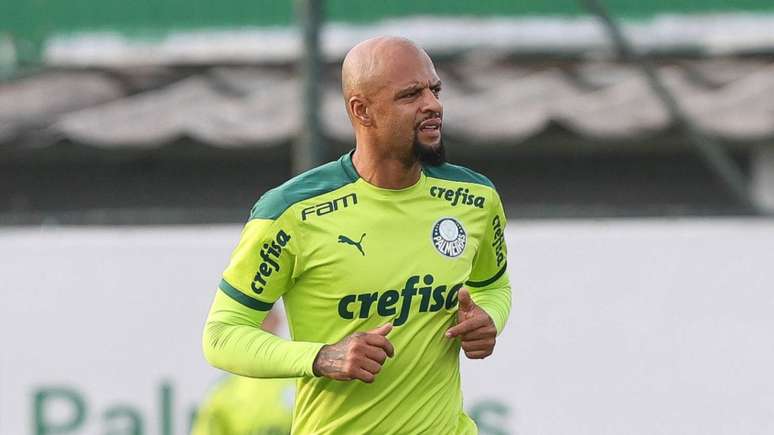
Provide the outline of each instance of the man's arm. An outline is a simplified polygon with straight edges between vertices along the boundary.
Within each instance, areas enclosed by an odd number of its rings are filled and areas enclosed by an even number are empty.
[[[324,343],[303,342],[286,340],[261,329],[261,324],[269,312],[250,309],[219,290],[216,295],[207,319],[203,336],[203,349],[205,357],[211,365],[238,375],[260,378],[279,378],[309,376],[314,376],[312,366],[315,358]]]
[[[293,221],[285,216],[252,216],[245,226],[218,288],[205,325],[202,344],[205,357],[214,366],[239,375],[254,377],[289,377],[312,376],[312,362],[323,343],[296,342],[285,340],[261,329],[262,323],[275,302],[293,285],[297,276],[301,271],[297,261],[301,237],[296,229]],[[259,202],[272,201],[273,195],[267,194]]]
[[[511,306],[511,287],[507,277],[502,282],[489,286],[476,288],[468,284],[471,296],[475,304],[486,312],[492,320],[498,335],[502,332],[509,317]]]
[[[466,282],[467,288],[459,292],[458,323],[447,331],[446,336],[450,338],[460,337],[462,347],[468,357],[474,359],[486,358],[493,352],[497,335],[502,332],[509,316],[511,304],[511,288],[507,271],[507,249],[505,243],[505,227],[506,221],[499,197],[494,191],[490,207],[492,211],[488,219],[486,232],[474,262],[470,279]]]
[[[505,230],[507,222],[502,204],[497,192],[493,191],[492,199],[489,206],[491,211],[486,226],[486,232],[474,262],[470,278],[466,283],[475,304],[482,308],[492,319],[497,329],[498,334],[502,332],[509,316],[511,305],[511,287],[507,267],[507,248],[505,238]]]
[[[322,376],[344,381],[357,379],[367,383],[372,382],[386,359],[394,354],[393,346],[386,337],[392,328],[390,323],[372,331],[355,333],[336,343],[328,345],[321,343],[293,341],[285,340],[261,329],[262,323],[268,312],[248,309],[219,290],[210,311],[203,336],[203,348],[205,357],[211,365],[238,375],[260,378],[274,378],[310,376]]]

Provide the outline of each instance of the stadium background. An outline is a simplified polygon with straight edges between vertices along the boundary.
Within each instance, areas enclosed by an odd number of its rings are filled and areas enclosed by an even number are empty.
[[[328,160],[353,147],[337,84],[340,58],[357,41],[379,34],[407,35],[429,50],[444,81],[445,137],[451,159],[487,174],[499,188],[509,216],[509,265],[516,296],[511,322],[493,358],[462,366],[467,407],[488,434],[768,434],[774,430],[774,355],[767,332],[772,330],[774,225],[769,217],[774,205],[774,6],[768,1],[604,1],[610,22],[594,1],[432,1],[422,2],[154,1],[132,2],[80,0],[67,3],[10,0],[0,4],[0,265],[3,301],[0,305],[0,433],[184,434],[196,404],[219,375],[202,361],[197,343],[209,300],[251,204],[265,190],[318,160]]]

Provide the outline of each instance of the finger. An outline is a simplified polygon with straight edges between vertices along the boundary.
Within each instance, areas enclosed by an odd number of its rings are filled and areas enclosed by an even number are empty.
[[[368,334],[364,336],[367,344],[378,347],[384,350],[389,357],[392,357],[394,354],[394,348],[391,342],[385,337],[380,335],[372,334]]]
[[[470,359],[483,359],[491,355],[492,354],[492,350],[487,350],[485,351],[477,351],[465,352],[466,357]]]
[[[469,292],[466,288],[462,288],[459,292],[458,296],[459,304],[458,310],[464,313],[470,312],[474,308],[474,304],[470,296]]]
[[[359,363],[360,368],[365,370],[370,373],[375,375],[381,371],[382,365],[375,361],[368,358],[363,358]]]
[[[470,341],[489,338],[494,338],[497,334],[497,329],[493,326],[489,325],[474,330],[461,335],[462,341]]]
[[[493,348],[495,344],[495,340],[491,339],[480,339],[482,340],[467,341],[463,340],[461,343],[462,349],[467,352],[474,351],[478,351],[489,350]]]
[[[375,329],[374,329],[367,332],[369,334],[374,334],[378,335],[385,336],[391,331],[393,327],[392,323],[387,323]]]
[[[353,374],[352,379],[356,379],[360,380],[365,383],[369,383],[369,384],[373,382],[375,378],[375,375],[362,368],[360,368],[355,370]]]
[[[383,364],[387,357],[387,354],[385,350],[379,347],[369,346],[365,351],[365,356],[369,359],[381,364],[379,365]]]
[[[477,329],[487,325],[489,323],[489,319],[484,316],[479,316],[466,320],[462,321],[453,327],[447,330],[446,337],[451,338],[455,337],[459,335],[466,334]]]

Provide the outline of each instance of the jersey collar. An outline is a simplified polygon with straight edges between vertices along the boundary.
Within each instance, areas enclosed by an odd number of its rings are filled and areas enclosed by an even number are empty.
[[[421,170],[419,180],[414,184],[402,189],[387,189],[372,185],[360,177],[352,161],[352,156],[355,150],[353,149],[342,156],[339,160],[343,170],[350,179],[354,182],[360,181],[363,185],[373,191],[386,195],[398,195],[412,192],[420,188],[424,184],[426,177],[424,166]]]

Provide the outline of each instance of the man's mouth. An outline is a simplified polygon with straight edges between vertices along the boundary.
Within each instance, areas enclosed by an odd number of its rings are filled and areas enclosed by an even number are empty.
[[[425,132],[435,132],[440,131],[442,124],[441,118],[432,118],[424,121],[420,124],[418,130]]]

